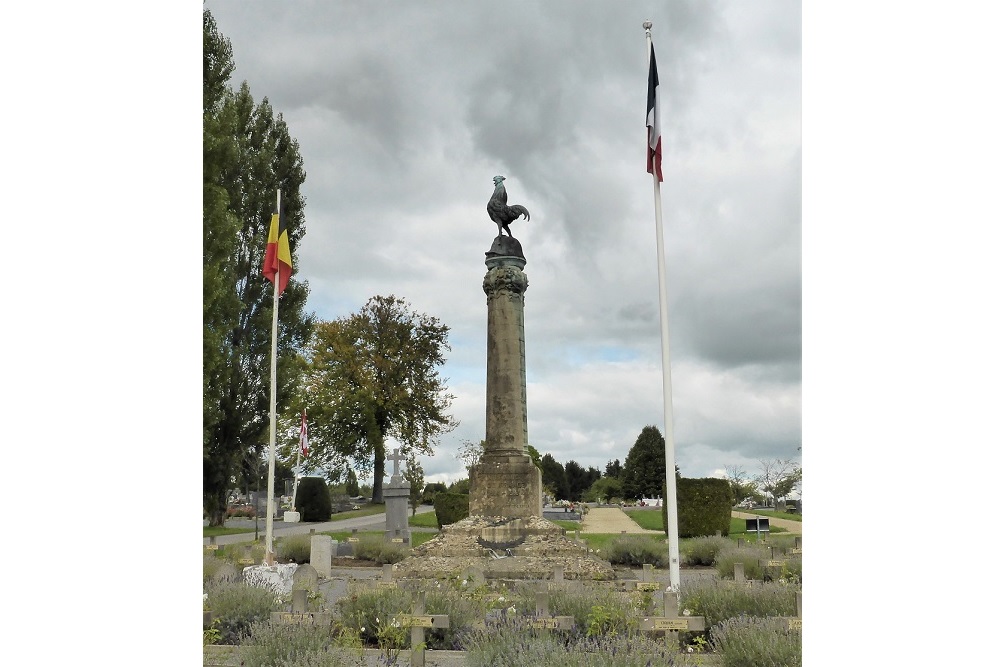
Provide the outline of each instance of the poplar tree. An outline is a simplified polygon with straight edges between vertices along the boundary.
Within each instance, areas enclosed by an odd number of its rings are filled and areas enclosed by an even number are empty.
[[[213,526],[224,524],[228,490],[237,487],[243,479],[255,475],[268,442],[269,413],[272,286],[262,275],[263,258],[277,190],[281,190],[293,261],[293,277],[280,298],[277,399],[279,414],[287,403],[296,378],[296,355],[308,336],[312,319],[303,313],[309,286],[294,277],[298,244],[305,233],[304,200],[298,189],[306,178],[299,149],[280,113],[275,114],[266,97],[256,104],[245,81],[235,92],[228,82],[235,68],[230,43],[219,31],[210,11],[203,11],[203,506]]]

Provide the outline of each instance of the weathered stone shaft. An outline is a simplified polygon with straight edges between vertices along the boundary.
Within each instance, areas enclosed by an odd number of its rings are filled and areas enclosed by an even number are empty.
[[[527,440],[527,417],[524,344],[524,294],[529,283],[522,270],[526,263],[523,256],[493,254],[486,261],[488,271],[482,284],[487,297],[488,317],[487,345],[486,434],[482,461],[470,470],[470,515],[477,516],[523,518],[541,515],[541,474],[526,452]]]
[[[528,285],[527,277],[521,270],[525,264],[524,259],[509,257],[487,259],[488,270],[482,286],[487,295],[488,315],[487,340],[486,432],[484,455],[514,455],[524,453],[527,445],[527,430],[524,347],[524,294]]]

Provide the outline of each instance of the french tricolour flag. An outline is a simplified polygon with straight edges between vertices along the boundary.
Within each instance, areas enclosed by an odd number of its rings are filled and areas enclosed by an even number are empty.
[[[661,127],[659,109],[659,84],[654,49],[650,43],[650,56],[647,101],[647,115],[646,122],[648,139],[647,154],[647,172],[656,175],[659,182],[663,181],[661,160],[662,156],[661,141]]]
[[[308,457],[309,453],[308,440],[308,431],[306,417],[306,411],[303,409],[300,431],[300,448],[303,457]]]

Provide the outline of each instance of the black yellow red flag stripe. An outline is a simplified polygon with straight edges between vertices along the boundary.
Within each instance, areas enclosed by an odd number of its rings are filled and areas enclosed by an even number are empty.
[[[276,273],[279,277],[278,290],[279,294],[283,293],[289,280],[292,270],[292,262],[284,212],[280,211],[272,214],[263,268],[263,274],[270,282],[274,283]]]

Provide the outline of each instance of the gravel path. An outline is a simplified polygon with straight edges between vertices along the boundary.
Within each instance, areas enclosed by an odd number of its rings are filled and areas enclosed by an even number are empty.
[[[581,533],[608,533],[612,534],[624,532],[630,534],[663,534],[663,531],[643,529],[623,511],[618,508],[591,508],[583,518],[580,529]]]

